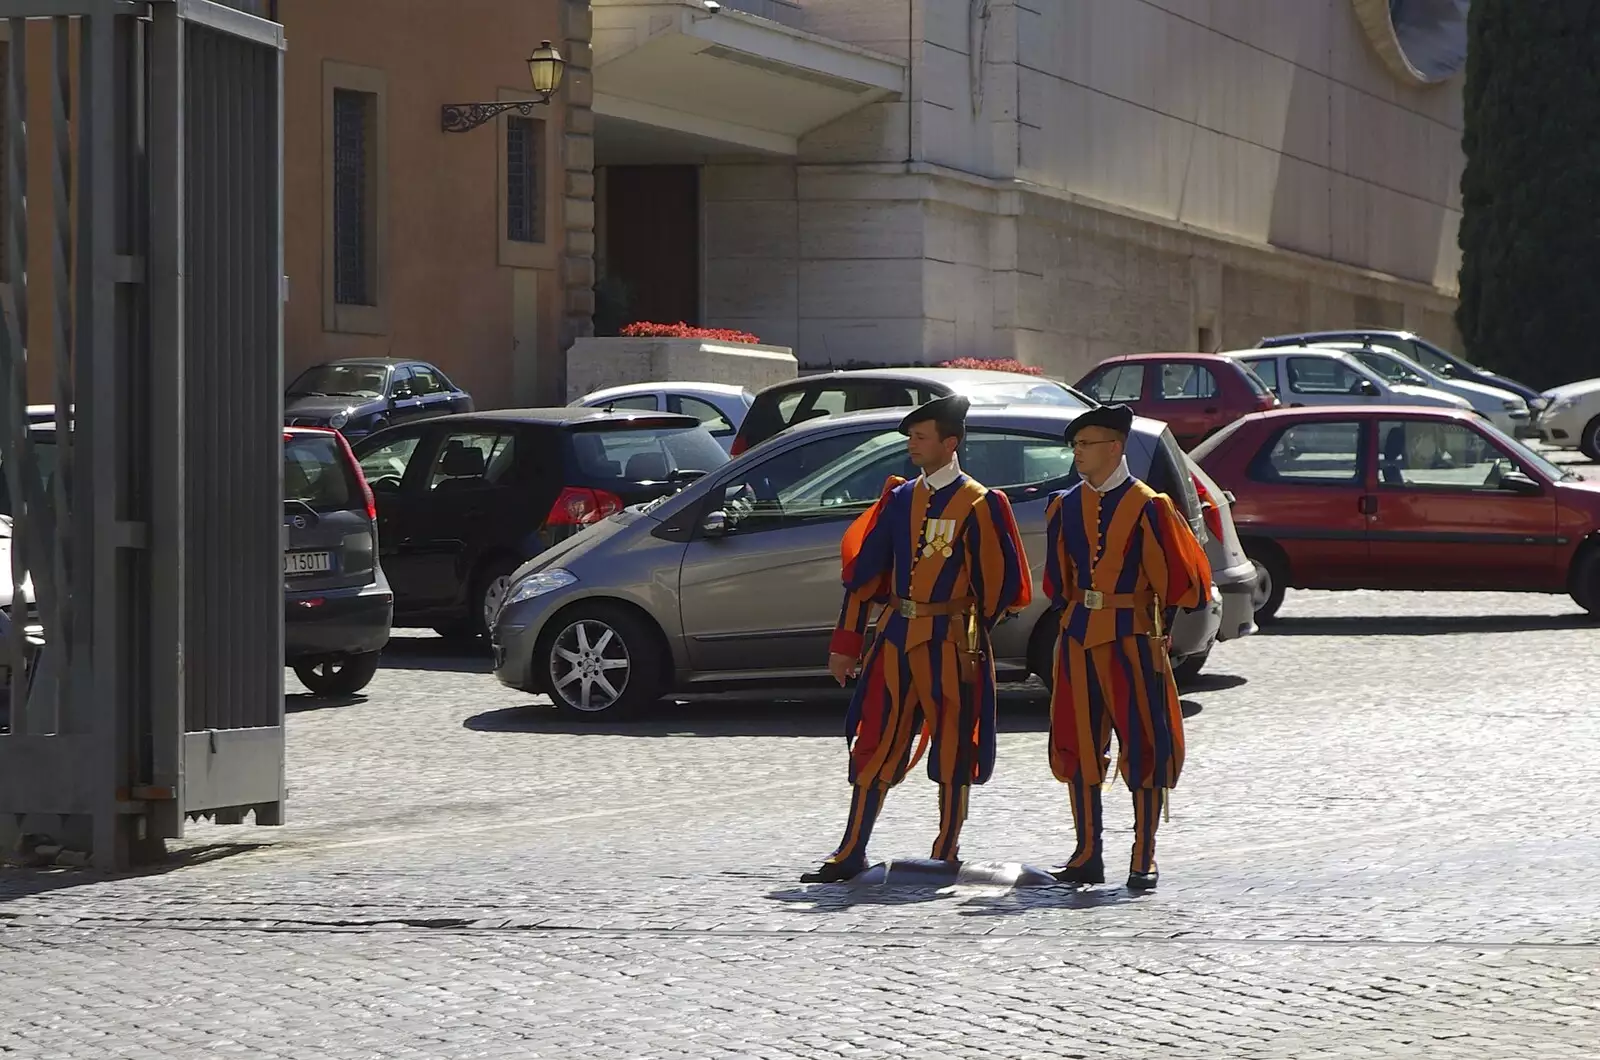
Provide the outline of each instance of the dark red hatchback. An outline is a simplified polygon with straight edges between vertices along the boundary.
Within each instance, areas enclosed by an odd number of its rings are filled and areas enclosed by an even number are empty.
[[[1243,415],[1276,407],[1278,398],[1248,367],[1234,358],[1202,353],[1150,353],[1112,357],[1101,362],[1078,382],[1077,389],[1103,403],[1127,403],[1139,416],[1165,421],[1181,446],[1187,450]]]
[[[1244,550],[1256,566],[1255,615],[1258,623],[1273,619],[1288,587],[1315,589],[1490,590],[1570,594],[1579,605],[1600,618],[1600,485],[1553,463],[1473,413],[1445,408],[1327,406],[1276,410],[1247,416],[1198,446],[1191,455],[1221,486],[1234,494],[1233,517]]]

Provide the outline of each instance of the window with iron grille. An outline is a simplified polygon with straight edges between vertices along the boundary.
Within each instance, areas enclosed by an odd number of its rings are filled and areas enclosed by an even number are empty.
[[[372,153],[377,99],[376,94],[337,88],[333,93],[333,262],[335,303],[345,305],[375,305],[375,242],[376,232],[375,177]]]
[[[544,222],[540,176],[544,130],[544,121],[512,115],[507,121],[507,237],[512,242],[544,243]]]

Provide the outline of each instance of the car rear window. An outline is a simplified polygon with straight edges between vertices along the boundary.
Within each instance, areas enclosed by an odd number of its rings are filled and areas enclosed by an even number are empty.
[[[758,394],[740,429],[748,447],[755,445],[801,422],[826,416],[871,409],[918,406],[938,395],[932,388],[916,382],[874,378],[833,382],[820,382],[796,385],[793,389],[771,390]]]
[[[1240,361],[1235,362],[1241,374],[1254,393],[1259,397],[1275,397],[1274,393],[1262,378],[1258,375],[1250,364]]]
[[[607,481],[626,482],[664,481],[674,472],[708,472],[728,462],[728,453],[703,426],[685,427],[626,426],[610,428],[588,428],[568,431],[565,445],[569,475],[586,484],[604,485]]]
[[[284,498],[286,502],[301,502],[319,513],[358,509],[365,510],[365,499],[353,469],[345,458],[339,440],[334,436],[304,435],[287,435],[284,444]]]

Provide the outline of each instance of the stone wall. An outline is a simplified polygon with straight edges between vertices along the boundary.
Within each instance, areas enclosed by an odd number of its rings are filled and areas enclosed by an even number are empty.
[[[550,384],[551,398],[558,397],[567,387],[565,372],[566,356],[574,342],[593,333],[596,240],[594,158],[594,130],[592,64],[592,12],[588,0],[561,0],[563,51],[568,63],[564,77],[565,123],[562,150],[563,174],[562,223],[564,231],[564,253],[559,274],[562,288],[562,315],[560,331],[560,356],[556,358],[557,374]]]

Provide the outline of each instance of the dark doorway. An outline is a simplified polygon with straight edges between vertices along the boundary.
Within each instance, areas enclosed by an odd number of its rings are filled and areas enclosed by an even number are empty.
[[[605,258],[606,285],[620,301],[619,323],[639,321],[700,325],[699,167],[692,165],[651,165],[647,166],[611,166],[606,168],[606,235]]]

